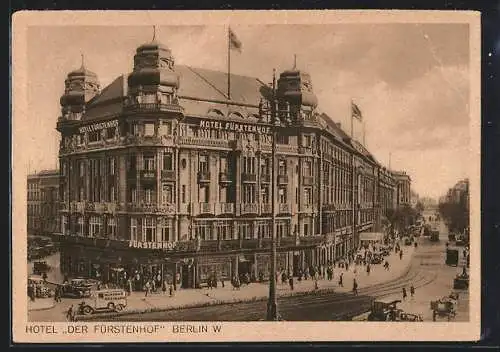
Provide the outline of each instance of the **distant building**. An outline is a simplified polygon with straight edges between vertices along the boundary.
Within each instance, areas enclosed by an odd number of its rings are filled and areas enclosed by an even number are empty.
[[[59,222],[59,170],[46,170],[34,174],[28,175],[27,182],[27,226],[28,234],[32,234],[53,233],[58,231],[60,227]]]
[[[445,202],[450,203],[456,204],[463,203],[466,207],[467,210],[469,210],[469,181],[467,178],[456,183],[453,187],[449,189],[444,199]]]
[[[396,205],[395,203],[396,208],[406,205],[411,205],[411,180],[410,176],[405,173],[407,172],[401,171],[392,171],[392,174],[395,180],[396,184],[396,198],[395,196]]]

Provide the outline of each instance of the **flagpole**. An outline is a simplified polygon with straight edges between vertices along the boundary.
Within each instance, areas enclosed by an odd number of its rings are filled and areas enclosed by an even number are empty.
[[[354,139],[354,131],[353,133],[354,128],[354,124],[353,107],[353,102],[351,99],[350,113],[351,111],[350,117],[351,115],[351,139]]]
[[[363,120],[363,146],[367,147],[366,146],[365,141],[366,134],[365,127],[365,123]]]
[[[229,100],[231,99],[230,92],[230,62],[231,54],[230,56],[231,48],[230,31],[230,27],[228,27],[227,37],[228,51],[228,60],[227,58],[228,66],[228,79],[227,84],[228,88],[227,95],[227,99]]]

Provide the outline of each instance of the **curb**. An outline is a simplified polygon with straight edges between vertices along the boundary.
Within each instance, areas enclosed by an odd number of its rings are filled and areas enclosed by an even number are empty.
[[[49,310],[55,307],[56,306],[55,303],[52,303],[50,306],[38,308],[28,308],[28,312],[35,311],[40,311]]]

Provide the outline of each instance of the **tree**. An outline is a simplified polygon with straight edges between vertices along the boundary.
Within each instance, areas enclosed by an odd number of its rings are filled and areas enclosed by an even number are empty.
[[[420,201],[418,201],[415,207],[416,212],[417,210],[418,215],[421,215],[422,214],[424,210],[424,206],[422,202]]]
[[[408,205],[404,205],[400,207],[395,209],[388,209],[387,213],[387,217],[393,229],[397,229],[398,231],[402,231],[407,227],[414,224],[418,215],[417,211]]]

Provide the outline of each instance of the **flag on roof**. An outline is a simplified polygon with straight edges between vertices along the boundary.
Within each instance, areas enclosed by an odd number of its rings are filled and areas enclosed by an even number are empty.
[[[242,50],[242,44],[230,27],[229,28],[229,46],[231,50],[235,50],[239,52],[243,51]]]
[[[353,102],[351,102],[352,112],[352,117],[358,119],[360,121],[362,121],[362,115],[361,111],[357,105]]]

